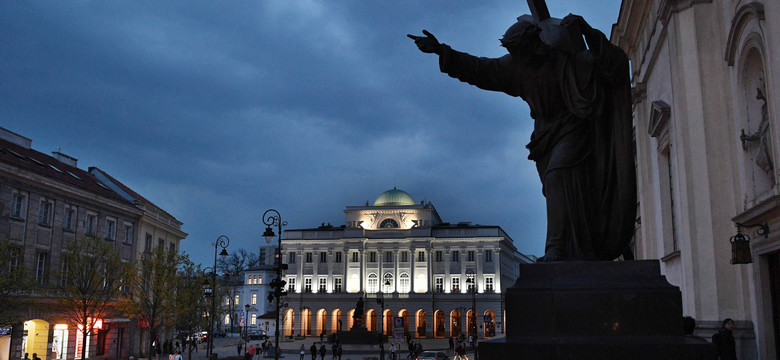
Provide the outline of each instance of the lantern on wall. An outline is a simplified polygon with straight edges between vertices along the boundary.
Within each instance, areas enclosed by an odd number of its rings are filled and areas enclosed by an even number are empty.
[[[760,224],[748,225],[736,223],[737,233],[729,239],[732,251],[731,264],[748,264],[753,262],[750,246],[750,236],[742,233],[741,228],[752,228],[759,227],[755,232],[759,235],[764,235],[764,237],[768,237],[769,229],[767,223]]]

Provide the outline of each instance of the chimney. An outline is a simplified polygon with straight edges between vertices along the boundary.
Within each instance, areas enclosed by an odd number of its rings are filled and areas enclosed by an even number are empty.
[[[26,149],[31,149],[31,139],[24,137],[4,128],[0,127],[0,139],[2,139],[22,147]]]
[[[57,151],[52,152],[52,153],[57,160],[65,164],[73,167],[77,167],[77,159],[63,153],[58,149]]]

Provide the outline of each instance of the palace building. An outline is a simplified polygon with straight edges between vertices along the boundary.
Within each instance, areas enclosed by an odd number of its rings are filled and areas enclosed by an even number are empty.
[[[283,336],[318,336],[352,329],[357,302],[362,298],[366,329],[397,337],[438,338],[476,334],[481,338],[488,338],[503,332],[505,303],[502,298],[506,288],[514,285],[519,263],[534,262],[533,258],[519,253],[511,237],[496,225],[477,225],[466,222],[454,224],[442,221],[433,204],[425,201],[415,202],[408,193],[395,188],[381,194],[372,205],[349,206],[345,209],[346,221],[342,226],[323,225],[315,228],[285,230],[282,242],[282,260],[290,266],[284,276],[288,293],[285,306],[281,311]]]

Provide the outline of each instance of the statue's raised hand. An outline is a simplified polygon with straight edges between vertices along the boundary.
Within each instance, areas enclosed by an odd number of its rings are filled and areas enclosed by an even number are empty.
[[[419,50],[425,53],[433,53],[440,54],[441,50],[441,45],[438,41],[435,36],[426,30],[421,30],[425,36],[418,36],[407,34],[408,38],[413,39]]]
[[[563,18],[560,24],[562,27],[567,28],[571,26],[575,26],[577,28],[583,33],[587,33],[591,31],[592,27],[585,21],[583,17],[573,14],[569,14]]]

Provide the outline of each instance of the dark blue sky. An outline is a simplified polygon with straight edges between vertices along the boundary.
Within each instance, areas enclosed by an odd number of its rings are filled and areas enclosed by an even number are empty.
[[[261,214],[270,207],[279,210],[291,228],[317,227],[322,223],[344,224],[344,207],[372,201],[395,184],[418,200],[432,201],[444,221],[499,225],[506,230],[523,253],[542,256],[545,231],[544,203],[538,178],[525,148],[532,126],[527,106],[519,99],[470,87],[439,72],[436,56],[421,54],[405,35],[427,29],[453,48],[482,56],[497,57],[505,53],[498,40],[519,15],[529,12],[525,1],[274,1],[7,1],[0,5],[0,126],[32,139],[34,149],[46,153],[59,149],[79,159],[79,167],[98,166],[180,219],[189,236],[181,246],[196,262],[209,263],[214,259],[209,246],[221,233],[231,237],[231,251],[242,247],[255,253],[262,240]],[[561,18],[570,12],[579,14],[608,35],[618,15],[620,1],[549,1],[551,15]]]

